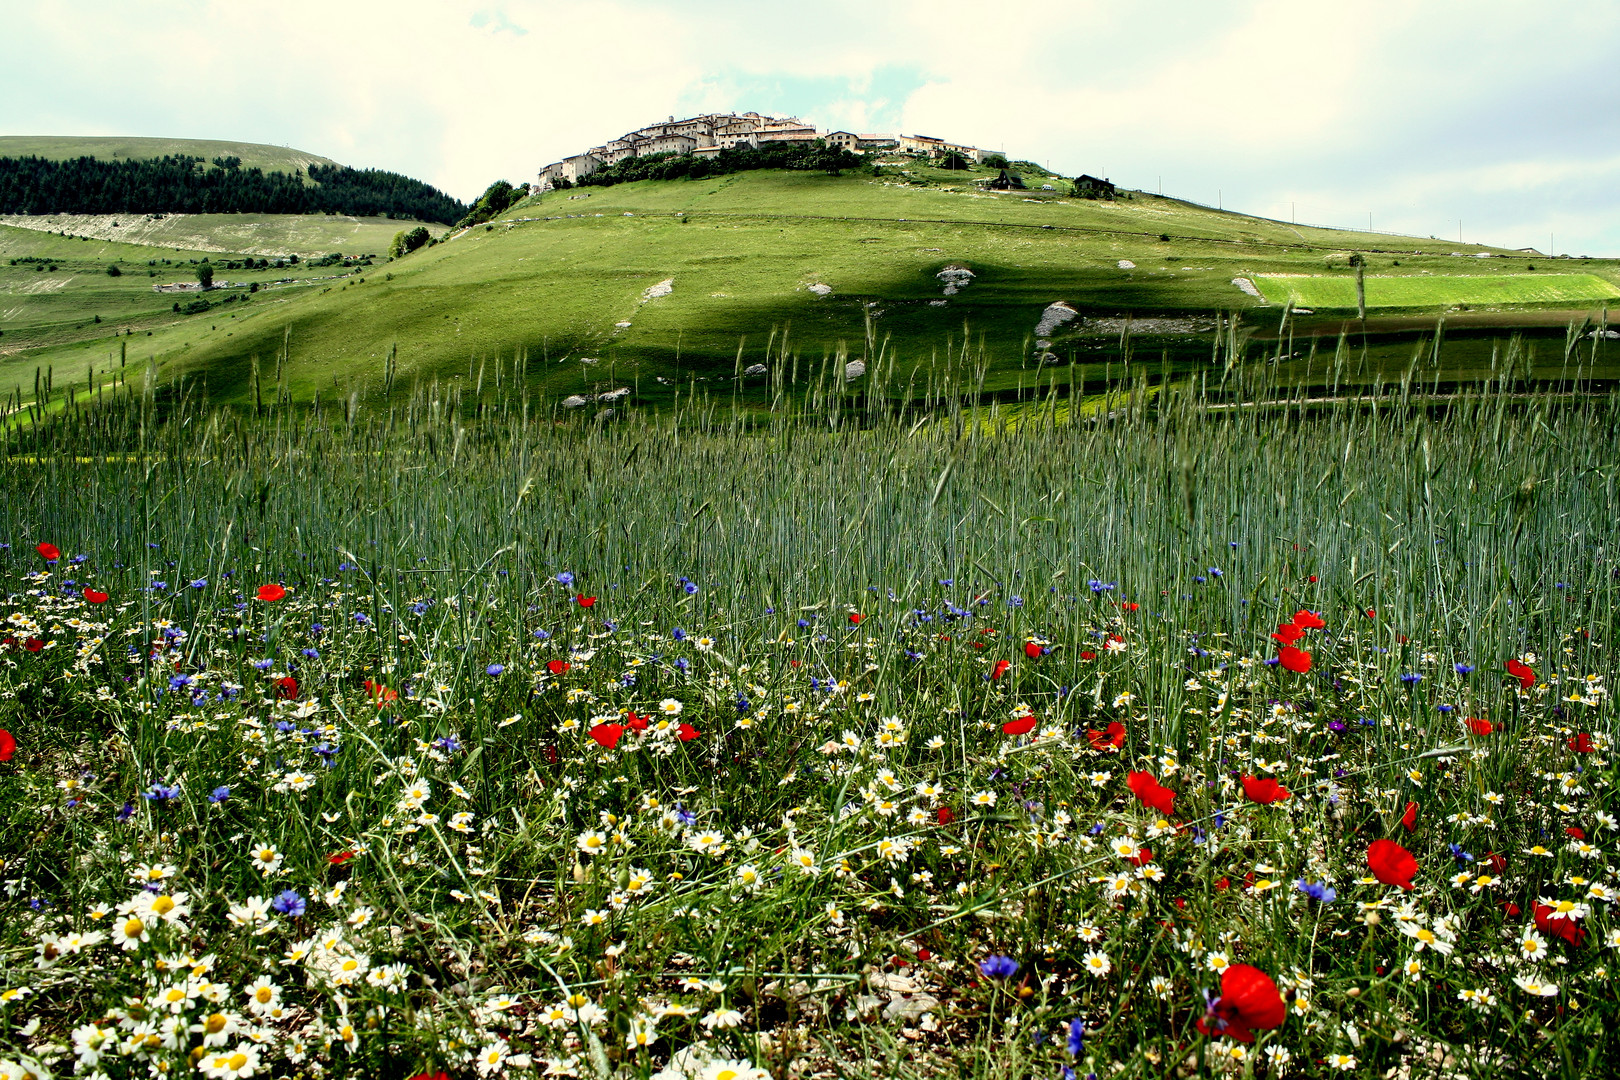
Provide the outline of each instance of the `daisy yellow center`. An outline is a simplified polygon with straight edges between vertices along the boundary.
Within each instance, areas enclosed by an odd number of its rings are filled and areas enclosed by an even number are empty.
[[[174,910],[176,904],[172,897],[164,895],[155,898],[152,902],[151,906],[153,913],[160,915],[165,915]]]
[[[228,1059],[229,1068],[234,1071],[241,1070],[245,1065],[247,1061],[247,1055],[243,1053],[236,1053]]]
[[[227,1023],[227,1018],[221,1013],[217,1013],[209,1016],[205,1023],[205,1030],[211,1034],[216,1034],[222,1031],[225,1027]]]
[[[140,936],[144,931],[144,923],[138,918],[130,918],[124,925],[123,930],[126,937],[134,938]]]
[[[268,1004],[272,997],[272,990],[268,987],[259,987],[255,992],[255,999],[261,1004]]]

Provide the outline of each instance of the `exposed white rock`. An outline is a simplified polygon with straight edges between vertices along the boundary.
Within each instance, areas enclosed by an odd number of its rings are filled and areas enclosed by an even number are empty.
[[[561,405],[565,408],[576,408],[584,406],[587,402],[587,398],[577,395],[572,395],[562,400]]]
[[[673,292],[673,277],[660,282],[648,288],[643,295],[643,300],[647,301],[669,295]]]
[[[1237,287],[1246,294],[1259,299],[1263,299],[1262,295],[1250,278],[1240,276],[1232,279],[1231,284]]]
[[[1036,338],[1047,339],[1061,327],[1078,317],[1079,313],[1063,301],[1058,301],[1046,306],[1035,329]],[[1041,348],[1049,347],[1050,341],[1040,344]]]
[[[866,366],[863,361],[856,360],[846,363],[845,370],[845,376],[846,380],[852,380],[860,377],[866,374]]]
[[[832,293],[833,290],[831,286],[823,283],[813,283],[805,287],[811,292],[820,297],[824,297]]]
[[[743,370],[742,375],[746,377],[758,377],[768,374],[768,369],[765,364],[756,363]]]
[[[1118,261],[1117,265],[1119,269],[1125,270],[1134,269],[1136,268],[1136,264],[1132,261],[1128,259],[1123,259]]]

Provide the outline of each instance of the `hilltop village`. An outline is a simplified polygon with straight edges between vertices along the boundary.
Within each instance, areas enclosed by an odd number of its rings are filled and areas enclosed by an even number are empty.
[[[678,120],[672,116],[665,122],[646,126],[584,152],[547,165],[539,174],[536,191],[550,190],[562,179],[573,185],[596,171],[628,158],[671,153],[705,156],[743,145],[755,148],[768,143],[816,143],[860,153],[902,152],[938,157],[954,153],[977,163],[983,161],[985,150],[926,135],[865,134],[846,131],[823,131],[797,117],[771,117],[756,112],[709,114]]]

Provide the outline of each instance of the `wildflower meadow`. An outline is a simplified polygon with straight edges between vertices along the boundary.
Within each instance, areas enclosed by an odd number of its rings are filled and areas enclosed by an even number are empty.
[[[1130,392],[1087,415],[957,404],[898,411],[834,399],[765,413],[698,399],[677,410],[581,419],[515,401],[473,408],[433,387],[387,406],[216,411],[183,397],[159,411],[151,396],[6,432],[0,468],[0,1077],[610,1077],[709,1080],[774,1077],[1597,1076],[1619,1051],[1620,815],[1613,789],[1613,633],[1620,586],[1620,398],[1529,393],[1502,380],[1417,404],[1400,385],[1320,400],[1217,400],[1192,389]]]

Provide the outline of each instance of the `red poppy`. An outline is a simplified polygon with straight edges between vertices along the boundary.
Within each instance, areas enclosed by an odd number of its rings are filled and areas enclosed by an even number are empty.
[[[37,545],[36,550],[42,558],[49,562],[56,562],[60,560],[61,555],[59,549],[55,546],[49,543],[43,542]]]
[[[344,850],[328,856],[328,863],[335,866],[340,866],[355,857],[356,853],[352,850]]]
[[[1011,666],[1011,662],[1006,660],[998,660],[994,666],[990,677],[993,680],[999,680]]]
[[[553,675],[560,675],[570,670],[571,665],[567,662],[560,660],[550,660],[546,665],[548,671]]]
[[[625,729],[622,725],[612,723],[603,723],[592,727],[589,731],[589,737],[605,748],[613,749],[623,734]]]
[[[1244,1043],[1253,1043],[1255,1029],[1265,1030],[1277,1028],[1286,1020],[1287,1006],[1271,978],[1255,967],[1244,964],[1231,964],[1222,971],[1221,996],[1212,1003],[1207,1014],[1196,1023],[1199,1031],[1212,1037],[1222,1035]]]
[[[1279,649],[1278,658],[1281,666],[1292,672],[1303,674],[1311,671],[1312,659],[1311,653],[1291,646],[1286,645]]]
[[[14,754],[16,747],[16,740],[9,731],[0,728],[0,762],[9,761]]]
[[[451,1080],[445,1071],[441,1070],[435,1073],[430,1073],[424,1072],[416,1075],[409,1078],[409,1080]]]
[[[287,700],[296,700],[299,690],[299,685],[296,679],[290,675],[275,681],[275,695],[278,699]]]
[[[1224,876],[1215,881],[1215,888],[1220,891],[1227,891],[1230,887],[1230,880]]]
[[[916,953],[917,961],[926,962],[932,958],[933,954],[926,948],[919,948]]]
[[[1144,866],[1148,864],[1152,861],[1152,853],[1150,849],[1146,847],[1140,847],[1136,855],[1132,856],[1127,860],[1138,866]]]
[[[1079,655],[1081,659],[1087,661],[1094,660],[1096,657],[1096,652],[1089,650],[1082,650]]]
[[[1481,861],[1481,865],[1490,869],[1495,874],[1499,875],[1505,873],[1507,866],[1507,862],[1503,856],[1490,850]]]
[[[1037,726],[1037,719],[1033,714],[1006,721],[1001,727],[1005,734],[1019,736],[1027,734]]]
[[[1130,771],[1127,778],[1127,787],[1145,806],[1155,809],[1167,816],[1173,815],[1176,793],[1165,787],[1149,773],[1144,771]]]
[[[1119,605],[1120,610],[1127,612],[1133,612],[1139,610],[1139,604],[1135,602],[1121,602]]]
[[[1043,647],[1034,641],[1030,641],[1025,644],[1024,649],[1025,655],[1031,659],[1037,659],[1043,655]]]
[[[1303,629],[1325,629],[1325,623],[1320,616],[1307,610],[1301,609],[1294,614],[1293,622]]]
[[[848,621],[853,625],[859,625],[865,617],[862,613],[856,612],[852,612],[848,614]]]
[[[364,688],[379,709],[398,698],[398,692],[370,679],[364,681]]]
[[[1534,671],[1527,665],[1516,659],[1509,659],[1504,666],[1508,673],[1519,680],[1522,688],[1528,691],[1534,687],[1536,678]]]
[[[559,758],[558,750],[555,746],[549,745],[544,748],[543,752],[548,764],[554,765],[558,762]]]
[[[1577,840],[1585,840],[1586,835],[1583,829],[1572,826],[1565,829],[1566,834]]]
[[[649,725],[649,721],[647,717],[641,716],[632,711],[628,713],[626,720],[626,725],[630,730],[639,732],[647,729]]]
[[[1583,944],[1587,932],[1566,916],[1554,914],[1554,909],[1547,905],[1535,903],[1532,910],[1535,926],[1544,933],[1559,937],[1576,948]]]
[[[700,732],[693,726],[689,723],[682,722],[677,728],[677,736],[682,741],[688,741],[700,737]]]
[[[109,594],[104,592],[99,592],[88,586],[81,591],[86,601],[92,604],[101,604],[106,602],[109,598]]]
[[[1494,726],[1488,719],[1470,717],[1465,721],[1470,734],[1481,736],[1490,735],[1494,730]]]
[[[1318,576],[1313,574],[1308,576],[1308,581],[1313,584],[1318,582]]]
[[[586,608],[593,606],[597,602],[597,597],[591,596],[578,595],[573,598],[579,606]]]
[[[1366,610],[1365,614],[1368,619],[1375,620],[1377,616],[1375,609],[1370,608]]]
[[[1412,879],[1418,868],[1417,860],[1409,851],[1396,842],[1386,839],[1376,839],[1369,845],[1367,856],[1368,866],[1377,880],[1386,885],[1394,885],[1408,891],[1413,889]]]
[[[1402,816],[1400,822],[1408,832],[1414,831],[1419,808],[1419,804],[1414,801],[1409,801],[1406,805]]]
[[[1250,801],[1264,806],[1290,798],[1290,792],[1281,786],[1277,780],[1269,778],[1262,779],[1251,776],[1242,776],[1241,781],[1245,797]]]
[[[1116,749],[1121,748],[1125,740],[1126,729],[1123,723],[1116,721],[1109,724],[1107,728],[1101,732],[1094,729],[1088,729],[1087,736],[1091,748],[1099,751],[1111,748]]]
[[[1596,750],[1591,733],[1582,732],[1567,740],[1567,744],[1570,750],[1579,753],[1592,753]]]
[[[1285,645],[1291,645],[1304,636],[1304,629],[1293,623],[1284,623],[1278,625],[1277,629],[1271,636],[1279,642]]]
[[[24,647],[27,651],[36,653],[42,650],[44,646],[43,640],[36,637],[31,636],[24,641]]]
[[[259,600],[266,602],[275,602],[284,598],[287,594],[287,590],[276,582],[259,586],[256,595]]]
[[[955,816],[949,807],[943,805],[938,808],[936,816],[939,825],[943,826],[948,825],[955,820]]]
[[[1517,918],[1522,912],[1518,905],[1508,901],[1503,901],[1498,904],[1502,907],[1504,914],[1510,918]]]

